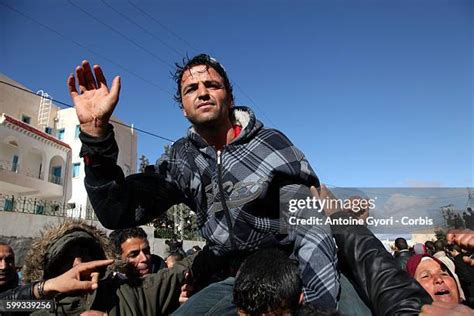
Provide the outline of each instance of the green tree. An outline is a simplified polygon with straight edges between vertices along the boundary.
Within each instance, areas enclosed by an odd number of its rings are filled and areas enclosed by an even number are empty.
[[[139,170],[140,173],[144,173],[145,171],[146,166],[149,165],[149,161],[147,157],[146,156],[142,154],[140,158],[139,159],[140,163]]]

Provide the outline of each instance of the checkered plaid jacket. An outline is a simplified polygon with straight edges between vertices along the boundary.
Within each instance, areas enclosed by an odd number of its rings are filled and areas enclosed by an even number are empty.
[[[206,239],[208,245],[216,254],[221,255],[237,251],[250,251],[266,247],[293,245],[293,255],[298,259],[307,301],[317,301],[321,306],[335,307],[339,286],[336,268],[336,250],[328,227],[301,230],[295,229],[285,234],[281,233],[279,214],[280,191],[283,187],[297,184],[307,186],[320,184],[317,177],[302,153],[280,131],[265,128],[248,107],[234,107],[233,112],[234,123],[242,127],[241,133],[220,151],[209,145],[190,127],[187,136],[175,142],[171,147],[157,162],[154,173],[135,174],[125,178],[121,169],[116,164],[118,150],[111,126],[104,139],[96,139],[82,133],[80,137],[83,143],[81,154],[86,160],[86,174],[85,185],[91,202],[98,218],[105,227],[115,229],[147,223],[173,205],[183,202],[196,212],[200,234]]]

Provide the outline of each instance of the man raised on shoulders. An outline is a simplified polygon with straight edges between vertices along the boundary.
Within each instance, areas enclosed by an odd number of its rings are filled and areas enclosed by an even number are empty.
[[[129,227],[147,223],[174,204],[185,203],[196,212],[199,232],[206,240],[211,251],[223,260],[223,269],[230,275],[236,272],[239,264],[249,253],[262,248],[281,248],[297,258],[303,282],[306,301],[317,302],[320,306],[335,307],[339,288],[338,276],[336,270],[336,251],[329,228],[321,225],[309,230],[296,230],[286,235],[280,234],[279,209],[279,190],[286,185],[300,185],[306,187],[319,186],[319,180],[302,153],[280,131],[265,128],[248,107],[235,107],[232,88],[226,72],[219,62],[207,55],[203,54],[194,57],[181,66],[177,65],[175,76],[177,87],[175,98],[179,103],[185,117],[190,121],[191,125],[186,136],[172,144],[169,154],[164,154],[155,167],[157,173],[132,175],[125,178],[122,171],[116,164],[118,149],[109,120],[118,101],[120,89],[120,77],[114,79],[110,91],[100,67],[96,65],[92,68],[86,60],[76,68],[76,76],[72,75],[68,78],[69,91],[75,105],[81,128],[80,138],[83,144],[80,155],[85,159],[86,171],[85,185],[91,202],[98,218],[105,227],[112,229]]]

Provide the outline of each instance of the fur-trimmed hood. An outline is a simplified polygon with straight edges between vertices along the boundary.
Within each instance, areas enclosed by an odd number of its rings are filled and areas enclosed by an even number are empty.
[[[97,227],[87,224],[84,220],[70,219],[66,219],[60,223],[52,225],[46,226],[42,229],[40,237],[34,240],[25,260],[24,266],[22,270],[25,283],[43,279],[45,266],[51,261],[51,251],[52,247],[58,247],[57,242],[63,242],[66,235],[78,234],[93,239],[93,242],[103,250],[106,259],[113,259],[114,255],[113,248],[105,232]]]

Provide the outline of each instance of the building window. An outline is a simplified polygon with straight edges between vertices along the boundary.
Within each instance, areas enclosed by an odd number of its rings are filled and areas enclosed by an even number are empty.
[[[79,138],[80,130],[80,125],[76,125],[75,134],[75,139]]]
[[[52,172],[50,175],[50,182],[60,185],[61,185],[61,166],[56,166],[52,167]]]
[[[80,171],[80,163],[73,163],[72,170],[72,177],[75,178],[79,177]]]
[[[52,134],[53,130],[51,127],[45,127],[45,133],[50,134]]]
[[[21,120],[23,122],[29,124],[31,124],[31,117],[30,117],[26,115],[22,115]]]
[[[64,138],[65,133],[65,129],[63,128],[61,129],[59,129],[58,132],[57,137],[59,140],[63,140]]]
[[[18,171],[19,156],[15,155],[13,155],[12,160],[12,166],[11,171],[16,172]]]

